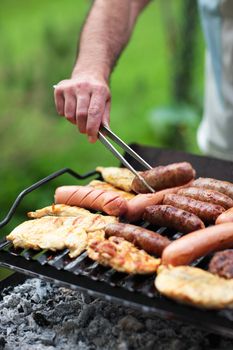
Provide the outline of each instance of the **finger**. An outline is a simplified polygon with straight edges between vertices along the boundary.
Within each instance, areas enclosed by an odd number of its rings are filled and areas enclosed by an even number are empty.
[[[54,90],[54,95],[55,103],[57,111],[58,114],[62,116],[64,116],[64,98],[63,91],[60,87],[56,86]]]
[[[93,93],[91,97],[90,105],[89,105],[87,121],[86,128],[86,132],[88,136],[89,141],[93,143],[94,142],[96,142],[100,125],[101,125],[102,118],[104,113],[106,101],[106,96],[102,94],[97,93]]]
[[[76,96],[74,95],[69,94],[65,94],[65,99],[64,114],[68,121],[69,121],[74,124],[76,124]]]
[[[90,103],[90,95],[88,94],[84,94],[82,95],[78,95],[77,100],[76,120],[77,125],[80,132],[81,133],[86,133],[86,128],[88,112],[89,107]]]
[[[109,127],[110,121],[110,115],[111,101],[109,100],[106,102],[104,114],[102,120],[102,124],[108,127]]]

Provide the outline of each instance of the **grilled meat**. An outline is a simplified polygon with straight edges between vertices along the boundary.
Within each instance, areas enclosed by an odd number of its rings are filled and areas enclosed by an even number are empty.
[[[164,295],[177,301],[182,303],[189,304],[202,308],[212,309],[233,308],[233,280],[226,280],[201,269],[189,266],[169,267],[161,266],[158,270],[158,276],[156,277],[155,284],[156,288]]]
[[[133,225],[121,223],[108,224],[105,229],[105,233],[106,237],[114,236],[121,237],[128,241],[133,243],[137,248],[144,249],[147,253],[156,255],[161,256],[163,249],[171,243],[169,239],[155,232]]]
[[[225,250],[214,254],[214,255],[210,262],[209,267],[209,271],[214,274],[216,274],[227,279],[233,279],[233,249],[228,249],[230,250]]]
[[[191,181],[195,176],[195,171],[192,167],[190,163],[184,162],[178,163],[170,164],[166,166],[159,166],[152,169],[139,173],[146,181],[151,187],[157,191],[169,188],[183,185]],[[137,193],[146,193],[149,191],[142,182],[136,177],[135,177],[132,183],[132,189]]]
[[[134,195],[136,194],[128,192],[121,190],[106,182],[101,181],[97,180],[93,180],[87,185],[93,187],[95,187],[94,188],[103,190],[108,191],[112,191],[116,192],[123,198],[127,200],[129,200],[136,196]]]
[[[61,186],[56,189],[55,196],[55,202],[58,204],[74,205],[88,209],[105,212],[109,215],[120,216],[124,214],[127,210],[127,201],[123,198],[119,196],[117,192],[113,191],[106,191],[94,188],[90,186]]]
[[[188,233],[205,227],[204,223],[195,215],[187,211],[180,209],[174,207],[170,205],[154,205],[146,208],[144,214],[144,219],[154,225],[161,226],[165,226],[179,231],[183,233]]]
[[[68,217],[72,217],[78,219],[79,226],[86,230],[87,232],[92,231],[104,229],[107,224],[114,223],[118,222],[118,218],[111,216],[106,216],[99,214],[94,214],[87,210],[79,207],[63,205],[57,204],[40,209],[33,212],[29,212],[28,215],[31,218],[40,218],[45,216]]]
[[[177,193],[177,194],[182,195],[198,200],[205,202],[208,202],[214,204],[219,205],[226,209],[233,207],[233,199],[232,199],[228,196],[220,192],[208,189],[201,188],[195,187],[188,187],[186,188],[180,189]]]
[[[113,236],[108,239],[102,240],[98,238],[88,240],[88,249],[87,247],[88,256],[92,259],[99,262],[101,264],[106,266],[110,266],[119,272],[123,272],[131,274],[151,274],[155,272],[160,263],[160,259],[156,259],[147,254],[145,251],[137,249],[133,244],[127,241],[120,237],[115,237]]]
[[[80,225],[78,218],[68,217],[50,217],[49,216],[24,222],[15,228],[6,238],[11,241],[16,248],[19,247],[28,249],[31,248],[36,250],[41,249],[48,249],[53,251],[66,249],[67,247],[70,251],[69,255],[73,258],[77,256],[86,249],[87,243],[87,233]]]
[[[233,199],[233,184],[229,182],[225,181],[218,180],[210,178],[203,178],[201,177],[197,179],[192,183],[192,186],[202,188],[214,190],[222,193],[228,196],[232,199]]]
[[[106,182],[114,186],[127,192],[131,192],[132,190],[131,185],[134,178],[134,174],[129,170],[127,168],[109,167],[97,167],[96,170],[97,171],[101,173],[101,175]]]
[[[204,202],[184,196],[176,194],[169,194],[164,196],[163,203],[164,204],[173,206],[189,212],[199,217],[203,222],[208,223],[213,223],[220,214],[226,210],[221,206],[205,202]]]

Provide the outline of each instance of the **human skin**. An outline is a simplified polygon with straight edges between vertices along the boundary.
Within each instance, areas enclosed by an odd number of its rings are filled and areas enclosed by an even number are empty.
[[[77,126],[80,133],[87,134],[89,142],[96,142],[99,129],[101,124],[109,126],[110,118],[111,94],[109,84],[109,78],[117,60],[129,40],[138,16],[151,0],[95,0],[93,5],[86,20],[80,39],[79,53],[72,73],[70,78],[62,81],[55,85],[54,94],[56,108],[59,115],[64,116],[69,121]]]

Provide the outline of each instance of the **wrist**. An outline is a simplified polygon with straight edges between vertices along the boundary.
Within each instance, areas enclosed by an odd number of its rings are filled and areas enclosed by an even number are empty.
[[[86,75],[90,75],[94,78],[98,79],[99,80],[103,80],[107,83],[108,83],[110,75],[110,68],[105,64],[87,62],[87,61],[84,63],[78,61],[75,66],[72,72],[71,77],[74,78],[81,77],[79,76]]]

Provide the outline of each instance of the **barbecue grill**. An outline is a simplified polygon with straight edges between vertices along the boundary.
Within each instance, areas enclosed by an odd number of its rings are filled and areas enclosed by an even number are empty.
[[[7,242],[4,237],[0,243],[0,265],[6,267],[23,274],[55,282],[66,287],[86,292],[91,295],[104,298],[110,301],[115,301],[129,307],[137,308],[144,312],[154,313],[158,315],[169,319],[178,318],[210,331],[218,333],[233,338],[233,314],[230,310],[212,311],[202,310],[177,303],[162,296],[154,287],[154,276],[132,276],[117,272],[113,269],[102,266],[88,258],[86,252],[74,259],[69,258],[68,251],[54,252],[44,250],[39,252],[28,249],[15,249],[12,244]],[[144,147],[134,144],[133,149],[152,165],[165,164],[181,161],[189,161],[196,170],[198,176],[214,177],[222,180],[233,181],[233,163],[212,158],[197,156],[181,152]],[[0,227],[4,227],[13,217],[18,206],[25,197],[47,183],[67,173],[80,181],[99,175],[94,171],[81,175],[70,169],[62,169],[39,181],[23,191],[17,198],[4,220],[0,223]],[[180,236],[179,232],[163,227],[153,227],[142,221],[138,225],[155,230],[161,234],[166,235],[171,239],[176,239]],[[209,256],[197,260],[194,265],[206,269],[210,258]],[[138,164],[134,164],[130,156],[126,156],[134,167],[138,169]]]

